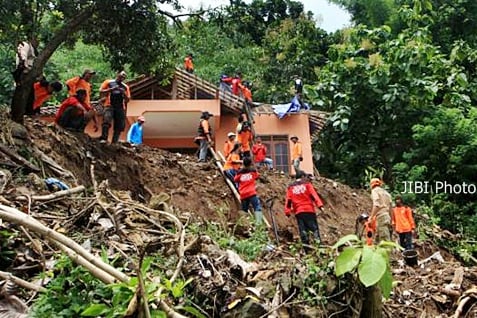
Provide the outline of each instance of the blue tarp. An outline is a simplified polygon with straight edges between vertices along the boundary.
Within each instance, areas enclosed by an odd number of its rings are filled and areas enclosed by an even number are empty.
[[[303,106],[301,105],[296,96],[295,96],[290,103],[286,104],[271,105],[273,109],[280,119],[284,118],[288,113],[297,113],[301,110],[309,110],[310,108],[308,104],[304,103],[303,102]]]

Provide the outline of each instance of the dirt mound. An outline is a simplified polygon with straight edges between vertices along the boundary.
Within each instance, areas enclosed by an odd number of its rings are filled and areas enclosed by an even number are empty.
[[[53,125],[46,125],[40,122],[27,121],[33,144],[77,177],[77,183],[91,187],[91,165],[94,164],[94,173],[97,181],[107,180],[112,189],[130,191],[134,199],[147,202],[152,193],[165,193],[171,196],[174,207],[181,211],[193,214],[197,219],[213,221],[218,219],[221,208],[230,209],[229,221],[235,223],[239,207],[225,181],[212,162],[200,164],[191,156],[162,150],[145,146],[139,149],[132,148],[125,145],[106,145],[86,135],[60,131]],[[353,232],[356,216],[362,211],[369,211],[371,206],[369,194],[363,191],[358,191],[328,179],[319,177],[313,183],[325,203],[325,213],[319,217],[320,228],[325,243],[331,244],[342,235]],[[283,213],[284,199],[287,185],[293,181],[290,177],[280,174],[262,171],[263,179],[258,185],[258,193],[263,203],[266,217],[270,220],[269,209],[266,203],[270,198],[273,202],[272,210],[276,217],[279,228],[282,233],[296,233],[296,224],[292,218],[288,219]]]
[[[234,225],[240,217],[238,203],[213,163],[198,164],[192,156],[146,147],[135,149],[124,144],[116,145],[103,144],[83,134],[62,131],[55,127],[36,120],[26,120],[26,131],[18,127],[11,128],[18,153],[31,158],[32,164],[3,162],[19,169],[23,166],[38,165],[37,169],[31,166],[25,170],[36,170],[36,175],[25,178],[19,173],[8,191],[25,192],[25,183],[42,184],[42,180],[48,177],[57,177],[71,186],[84,185],[90,195],[100,182],[107,179],[107,187],[117,194],[126,190],[134,200],[150,204],[151,198],[158,195],[170,202],[175,214],[192,216],[192,218],[206,223],[223,221],[225,215],[230,225]],[[404,265],[400,252],[392,255],[392,268],[397,285],[390,300],[384,304],[384,311],[390,317],[433,317],[444,313],[448,316],[455,311],[459,294],[477,284],[477,269],[465,268],[450,255],[427,239],[416,243],[421,260],[428,259],[415,268]],[[230,279],[225,287],[222,276],[231,275],[229,263],[223,260],[232,257],[201,235],[197,249],[201,254],[187,255],[187,274],[198,276],[197,290],[202,292],[196,297],[204,297],[204,304],[212,300],[215,308],[215,298],[207,298],[212,290],[227,296],[235,295],[245,284],[264,285],[273,294],[274,286],[290,285],[286,295],[293,295],[291,285],[283,281],[300,278],[293,286],[301,286],[307,278],[312,276],[301,260],[291,255],[286,244],[265,254],[258,262],[258,271],[251,280]],[[368,192],[354,189],[329,179],[318,177],[313,183],[325,203],[325,212],[318,215],[321,235],[325,245],[331,245],[339,238],[354,231],[356,215],[371,209],[371,200]],[[270,220],[270,213],[274,214],[279,230],[281,243],[299,242],[294,218],[287,218],[283,212],[285,191],[288,184],[294,180],[284,174],[263,171],[261,180],[258,185],[258,192],[264,206],[264,214]],[[79,218],[88,219],[84,215],[92,198],[85,197],[84,207],[78,203],[58,202],[63,210],[77,213],[68,216],[73,222],[81,225]],[[342,310],[344,304],[349,303],[345,313],[353,313],[352,302],[341,298],[330,281],[329,295],[335,295],[337,300],[330,296],[329,305],[336,301],[334,311]],[[137,224],[127,223],[141,240],[148,227],[142,218],[142,228],[134,228]],[[124,211],[126,205],[134,206],[133,201],[129,199],[113,205]],[[319,313],[293,314],[295,307],[291,308],[292,317],[316,317]],[[221,272],[212,278],[203,273],[214,272],[216,267]],[[128,221],[139,217],[130,209]],[[37,193],[47,193],[46,189],[36,188]],[[57,222],[55,229],[60,229],[65,225]],[[50,165],[44,165],[45,159],[54,162]],[[110,194],[110,201],[119,200]],[[333,270],[328,268],[330,278]],[[49,212],[44,215],[48,221]],[[224,298],[222,305],[229,301]],[[268,237],[273,237],[271,230]],[[457,289],[455,281],[460,284]]]

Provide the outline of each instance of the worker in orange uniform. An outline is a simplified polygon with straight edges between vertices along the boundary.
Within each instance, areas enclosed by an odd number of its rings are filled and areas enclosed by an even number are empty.
[[[194,54],[190,53],[184,58],[184,69],[189,73],[194,73],[193,55]]]
[[[34,100],[32,105],[27,105],[26,113],[27,115],[40,114],[40,107],[49,99],[50,99],[53,93],[61,91],[63,87],[61,83],[57,81],[49,82],[43,79],[43,80],[34,83],[33,87],[34,93]]]
[[[394,231],[398,233],[399,237],[400,245],[407,250],[413,249],[413,244],[412,239],[415,234],[415,224],[412,209],[409,207],[404,205],[401,197],[396,195],[395,202],[396,206],[393,208],[392,219],[392,226]]]
[[[223,168],[226,175],[232,182],[235,182],[234,179],[237,173],[240,169],[243,161],[240,159],[240,155],[241,145],[236,143],[227,157]],[[236,188],[238,189],[238,187],[236,184]]]
[[[90,82],[92,78],[96,73],[96,72],[90,69],[85,69],[81,76],[76,76],[66,81],[65,83],[67,87],[69,96],[75,96],[77,90],[82,89],[86,91],[86,97],[84,103],[88,104],[91,108],[91,104],[90,100],[91,96],[92,86]]]
[[[309,252],[309,241],[308,232],[311,231],[317,243],[321,241],[317,219],[315,211],[315,206],[319,208],[323,213],[323,203],[310,181],[313,179],[313,176],[298,169],[296,175],[297,180],[288,186],[286,195],[285,206],[285,214],[288,218],[292,214],[294,214],[296,218],[299,230],[301,240],[304,245],[305,252]]]
[[[224,159],[225,157],[226,159],[231,152],[236,143],[235,141],[236,137],[236,134],[232,132],[230,132],[227,134],[227,138],[228,138],[225,142],[223,150]]]
[[[369,219],[369,215],[365,213],[362,213],[357,219],[356,230],[357,234],[360,238],[363,237],[363,233],[365,235],[366,243],[369,246],[373,245],[374,235],[376,231],[376,219],[371,220]],[[358,223],[362,226],[361,230],[358,229]]]
[[[105,97],[104,105],[105,109],[103,117],[102,132],[100,139],[103,143],[108,140],[109,130],[114,120],[112,143],[118,143],[121,132],[125,129],[126,119],[126,112],[127,104],[131,97],[129,86],[123,82],[127,78],[127,74],[123,71],[117,73],[116,79],[105,80],[100,87],[100,93],[101,97]]]
[[[251,131],[250,123],[248,121],[244,121],[246,122],[243,122],[241,130],[237,138],[238,143],[240,143],[242,147],[242,159],[247,158],[245,157],[251,158],[251,144],[253,141],[253,135]]]
[[[293,144],[292,147],[292,164],[296,174],[300,169],[300,164],[302,160],[303,162],[302,151],[302,145],[299,139],[296,135],[289,137]]]
[[[62,103],[56,114],[55,121],[58,125],[66,129],[67,129],[79,132],[83,132],[88,122],[94,114],[94,112],[91,108],[85,101],[87,93],[84,89],[78,89],[75,95],[69,97],[65,100]]]
[[[247,81],[243,81],[243,83],[240,83],[239,86],[240,89],[243,97],[248,105],[251,107],[253,104],[251,88],[251,86],[250,82]]]

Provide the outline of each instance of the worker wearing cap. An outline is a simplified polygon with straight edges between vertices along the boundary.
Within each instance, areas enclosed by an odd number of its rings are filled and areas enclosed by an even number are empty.
[[[82,89],[86,91],[86,97],[84,102],[90,106],[91,106],[90,100],[91,96],[92,86],[90,82],[92,78],[96,73],[96,72],[90,69],[85,69],[81,76],[76,76],[66,81],[65,83],[67,87],[69,96],[74,96],[77,90]]]
[[[210,126],[209,120],[212,115],[208,111],[204,111],[201,115],[199,122],[198,133],[197,137],[195,137],[195,141],[199,143],[199,162],[206,162],[208,150],[209,146],[213,146],[212,134],[212,130]]]
[[[119,137],[121,133],[125,128],[126,120],[126,108],[131,96],[129,86],[122,82],[127,78],[126,72],[122,71],[117,73],[116,79],[106,80],[103,82],[100,88],[100,94],[104,101],[103,106],[104,104],[105,109],[103,117],[102,132],[100,140],[104,142],[108,140],[109,130],[114,119],[113,133],[112,142],[115,143],[119,141]]]
[[[370,220],[374,220],[376,217],[377,229],[377,236],[376,241],[377,243],[384,240],[389,241],[391,240],[391,234],[390,230],[391,226],[392,201],[391,196],[385,189],[381,187],[383,183],[381,179],[377,178],[372,178],[370,182],[371,192],[371,196],[373,204],[372,209],[370,215]]]
[[[392,226],[395,231],[399,236],[400,245],[407,250],[413,249],[412,239],[415,232],[415,224],[412,209],[408,206],[404,205],[403,201],[401,196],[396,196],[395,201],[396,205],[393,209],[392,218]]]
[[[306,252],[309,252],[309,241],[308,232],[312,231],[314,238],[317,242],[321,241],[318,224],[315,211],[315,207],[318,207],[323,213],[323,203],[310,181],[313,179],[313,176],[298,169],[296,176],[297,180],[288,186],[286,196],[284,213],[288,217],[292,214],[296,216],[300,237]]]
[[[138,145],[142,144],[143,140],[143,126],[145,122],[145,117],[143,116],[139,116],[136,122],[132,125],[131,126],[127,134],[127,142],[135,146]]]
[[[302,151],[302,145],[297,136],[295,135],[294,135],[290,137],[290,139],[293,143],[292,148],[292,164],[296,174],[300,169],[300,164],[302,160],[303,162]]]
[[[232,132],[230,132],[227,134],[227,138],[228,138],[225,142],[224,146],[223,151],[224,158],[227,158],[229,154],[230,154],[236,143],[235,141],[236,137],[236,134]]]

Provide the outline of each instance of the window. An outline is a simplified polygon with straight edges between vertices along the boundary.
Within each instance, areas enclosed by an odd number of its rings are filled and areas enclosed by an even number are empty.
[[[274,168],[282,171],[289,174],[290,161],[289,156],[289,144],[287,135],[261,135],[262,143],[266,146],[267,150],[267,157],[270,157],[274,162]]]

